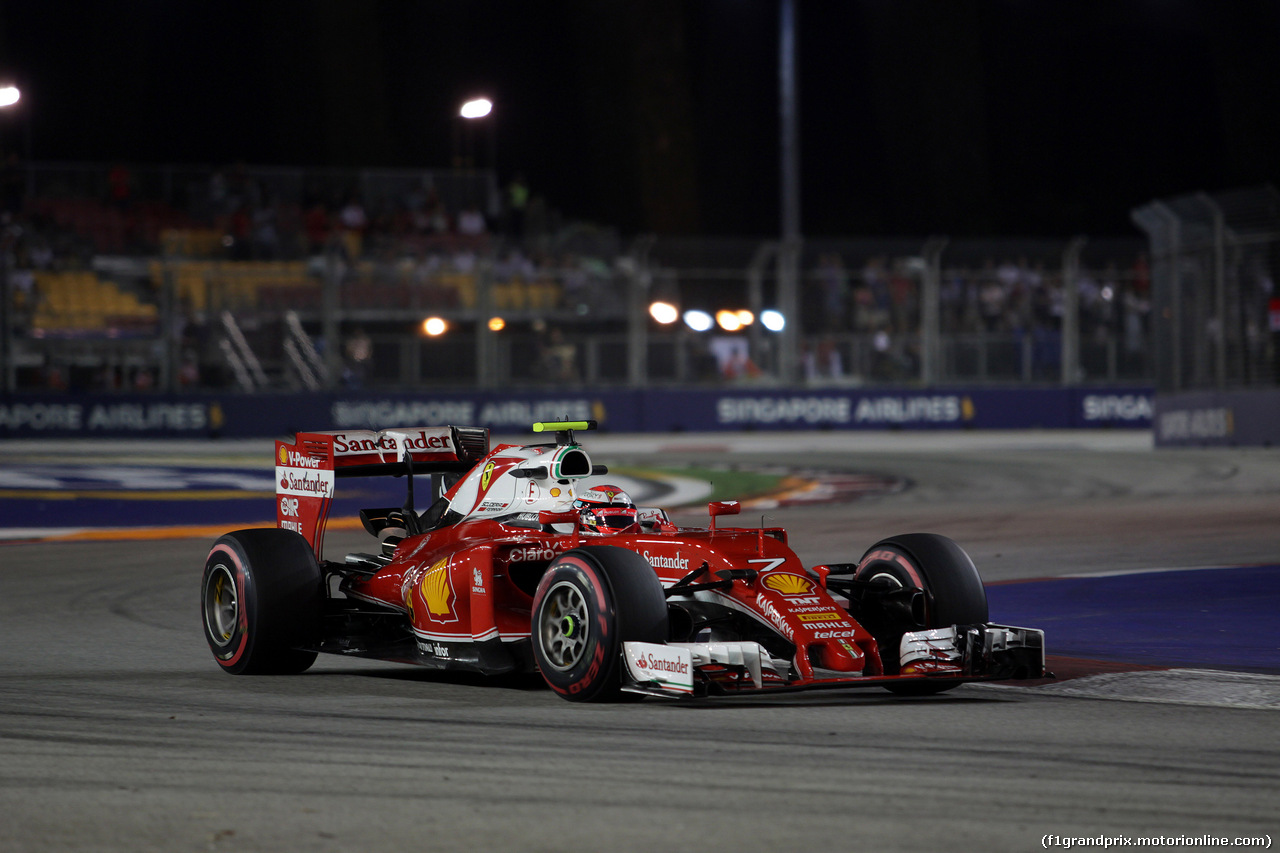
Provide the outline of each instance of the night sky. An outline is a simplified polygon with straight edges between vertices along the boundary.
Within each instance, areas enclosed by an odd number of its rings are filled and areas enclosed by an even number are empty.
[[[23,114],[4,116],[0,139],[42,161],[447,168],[457,152],[457,104],[475,92],[495,100],[493,149],[483,129],[468,149],[486,166],[492,150],[502,180],[521,170],[537,193],[568,216],[617,226],[625,233],[765,235],[778,231],[778,0],[631,0],[367,2],[152,0],[0,0],[0,70],[24,88]],[[1224,0],[827,0],[797,0],[804,233],[813,235],[1134,236],[1129,210],[1159,196],[1275,182],[1280,174],[1280,2]]]

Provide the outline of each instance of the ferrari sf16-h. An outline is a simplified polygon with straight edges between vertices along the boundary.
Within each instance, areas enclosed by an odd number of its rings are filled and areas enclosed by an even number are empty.
[[[784,528],[726,526],[722,520],[741,511],[738,502],[711,502],[707,528],[677,527],[664,509],[635,506],[622,489],[599,482],[608,469],[595,464],[573,434],[596,426],[583,421],[535,424],[533,431],[555,437],[546,443],[490,446],[488,429],[451,426],[301,433],[276,445],[277,528],[236,530],[217,539],[206,560],[201,587],[203,628],[216,662],[227,673],[301,673],[321,652],[485,673],[539,672],[554,691],[570,701],[604,701],[643,696],[682,697],[874,686],[902,694],[934,694],[968,681],[1039,678],[1045,674],[1042,631],[990,623],[985,589],[971,560],[954,541],[928,532],[899,535],[874,543],[857,562],[805,566],[789,546]],[[322,543],[337,479],[396,475],[407,480],[404,506],[363,509],[359,516],[371,537],[369,551],[326,560]],[[432,498],[425,512],[414,509],[414,489],[426,477]]]

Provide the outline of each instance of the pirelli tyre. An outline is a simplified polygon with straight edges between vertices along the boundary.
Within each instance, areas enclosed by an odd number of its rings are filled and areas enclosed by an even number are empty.
[[[536,663],[549,686],[567,700],[587,702],[614,701],[636,695],[622,692],[622,643],[629,641],[660,643],[667,639],[667,607],[662,587],[649,563],[637,553],[614,546],[592,546],[567,551],[552,562],[540,580],[534,597],[531,639]]]
[[[951,539],[937,534],[915,533],[896,536],[880,541],[867,550],[856,569],[854,580],[897,588],[924,590],[923,628],[929,629],[961,624],[987,623],[989,616],[987,597],[979,573],[967,553]],[[888,690],[903,695],[928,695],[949,689],[956,684],[912,682],[890,685]],[[896,666],[896,647],[892,650]]]
[[[216,661],[223,670],[232,674],[293,674],[305,671],[316,660],[317,652],[300,649],[317,639],[322,609],[322,575],[312,550],[304,538],[293,531],[266,528],[235,531],[218,538],[207,557],[201,585],[201,610],[205,637]]]

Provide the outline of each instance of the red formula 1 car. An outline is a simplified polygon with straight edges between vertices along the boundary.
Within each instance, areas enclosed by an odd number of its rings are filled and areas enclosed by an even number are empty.
[[[556,436],[552,443],[490,447],[487,429],[450,427],[299,433],[294,443],[276,442],[278,528],[239,530],[218,538],[205,562],[201,598],[205,636],[218,664],[229,673],[298,673],[323,652],[494,674],[536,670],[566,700],[593,701],[642,694],[676,697],[878,685],[906,695],[941,692],[966,681],[1040,677],[1045,673],[1042,631],[989,624],[985,590],[969,557],[943,536],[915,532],[873,544],[857,563],[803,567],[782,528],[726,528],[717,520],[740,511],[737,502],[712,502],[709,528],[677,528],[662,509],[635,507],[621,489],[582,482],[605,472],[574,439],[574,431],[595,428],[592,421],[533,425]],[[324,560],[321,543],[337,477],[406,475],[408,499],[403,507],[361,510],[363,525],[372,536],[370,552]],[[421,514],[414,509],[414,487],[429,474],[434,502]]]

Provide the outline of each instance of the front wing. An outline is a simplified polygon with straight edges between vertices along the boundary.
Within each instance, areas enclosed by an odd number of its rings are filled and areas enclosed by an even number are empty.
[[[623,691],[676,698],[715,693],[751,693],[932,683],[947,685],[976,681],[1042,678],[1045,674],[1044,635],[1042,630],[990,624],[953,626],[904,634],[899,646],[899,675],[866,675],[820,670],[810,679],[799,676],[790,661],[775,659],[756,642],[655,644],[624,642]]]

